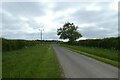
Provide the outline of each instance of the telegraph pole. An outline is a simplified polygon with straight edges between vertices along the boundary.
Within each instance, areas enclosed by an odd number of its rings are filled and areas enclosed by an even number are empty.
[[[44,31],[44,29],[39,29],[41,37],[40,35],[41,39],[42,42],[42,35],[43,37],[42,31]]]

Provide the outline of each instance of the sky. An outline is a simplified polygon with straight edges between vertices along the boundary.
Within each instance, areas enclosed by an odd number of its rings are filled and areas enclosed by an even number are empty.
[[[23,2],[13,2],[15,1],[9,2],[6,1],[1,3],[0,6],[0,17],[2,17],[1,21],[0,19],[0,24],[2,24],[2,27],[0,27],[0,30],[2,33],[0,37],[11,39],[20,39],[33,40],[40,39],[40,33],[39,29],[42,29],[43,35],[43,39],[46,40],[59,40],[59,36],[57,36],[57,29],[61,27],[67,22],[74,23],[77,27],[78,25],[78,32],[80,32],[81,33],[83,37],[80,39],[88,39],[112,37],[114,37],[118,36],[118,1],[114,1],[110,2],[110,0],[109,1],[105,1],[97,2],[93,0],[94,1],[89,2],[85,1],[86,2],[75,1],[69,2],[71,1],[55,1],[47,2],[42,1],[28,2],[29,1]]]

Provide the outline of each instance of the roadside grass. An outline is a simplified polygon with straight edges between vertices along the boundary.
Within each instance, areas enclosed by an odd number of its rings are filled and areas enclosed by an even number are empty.
[[[61,69],[55,54],[53,48],[52,49],[51,45],[46,45],[48,46],[38,46],[30,47],[26,49],[16,50],[17,51],[4,52],[3,55],[2,62],[3,60],[2,65],[2,69],[3,67],[2,71],[3,69],[2,76],[4,78],[62,78],[63,76],[62,69]]]
[[[120,51],[112,50],[105,49],[93,47],[78,46],[77,46],[63,45],[61,46],[68,48],[73,51],[77,52],[84,55],[91,57],[103,62],[110,64],[114,66],[119,67],[118,63],[120,63],[118,59],[120,58],[118,58],[119,52]]]

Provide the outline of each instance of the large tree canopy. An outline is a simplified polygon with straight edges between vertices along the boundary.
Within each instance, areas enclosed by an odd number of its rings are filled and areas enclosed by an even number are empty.
[[[69,39],[69,41],[74,41],[79,38],[82,37],[81,33],[80,33],[77,31],[78,27],[73,24],[75,23],[71,23],[67,22],[69,23],[65,23],[62,28],[60,27],[57,31],[57,35],[61,37],[58,38],[63,39]]]

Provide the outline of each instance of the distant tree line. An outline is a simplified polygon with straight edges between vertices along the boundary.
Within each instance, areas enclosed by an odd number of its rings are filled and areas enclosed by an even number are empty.
[[[35,41],[47,42],[61,42],[63,41],[55,40],[37,40]]]
[[[40,42],[33,40],[10,40],[2,38],[2,49],[3,53],[5,51],[10,51],[20,49],[25,48],[36,45],[36,44],[40,43]]]
[[[120,37],[113,37],[111,38],[97,39],[92,39],[82,40],[76,41],[69,43],[71,42],[66,42],[66,44],[73,45],[74,45],[81,46],[79,45],[83,46],[96,47],[107,49],[112,49],[119,50],[120,45],[119,47]]]

